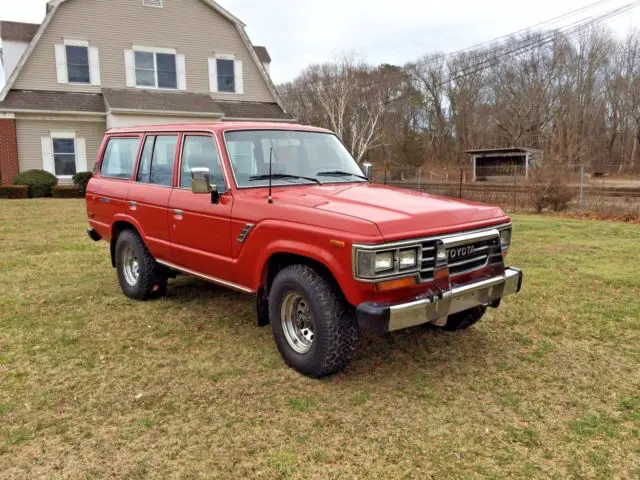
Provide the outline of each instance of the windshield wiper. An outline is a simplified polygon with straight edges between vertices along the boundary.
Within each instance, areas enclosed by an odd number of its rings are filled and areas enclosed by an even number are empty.
[[[318,184],[322,184],[318,179],[311,177],[302,176],[289,174],[275,173],[270,175],[269,174],[259,175],[249,177],[249,181],[266,180],[270,178],[273,180],[276,179],[285,179],[289,178],[294,179],[302,179],[314,182]]]
[[[369,180],[366,176],[344,171],[340,171],[336,170],[337,171],[326,171],[317,173],[318,176],[352,176],[366,180]]]

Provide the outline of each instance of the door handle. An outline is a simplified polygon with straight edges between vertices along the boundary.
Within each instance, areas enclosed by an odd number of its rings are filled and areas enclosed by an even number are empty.
[[[178,220],[181,220],[183,215],[183,211],[179,209],[174,209],[174,218]]]
[[[130,210],[136,210],[137,208],[137,202],[135,201],[128,201]]]

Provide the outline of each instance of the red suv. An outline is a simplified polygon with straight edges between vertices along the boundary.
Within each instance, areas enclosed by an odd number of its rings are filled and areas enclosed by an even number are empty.
[[[520,291],[522,275],[518,269],[503,265],[511,240],[511,221],[500,208],[372,184],[368,179],[369,168],[361,169],[341,142],[331,131],[302,125],[251,123],[213,123],[114,129],[106,132],[86,195],[90,238],[110,242],[111,259],[123,292],[132,299],[145,300],[165,295],[168,279],[181,272],[256,296],[257,325],[271,325],[276,344],[286,363],[303,374],[319,378],[345,368],[355,353],[360,328],[386,332],[427,323],[445,330],[465,329],[482,318],[488,305],[497,308],[503,296]]]

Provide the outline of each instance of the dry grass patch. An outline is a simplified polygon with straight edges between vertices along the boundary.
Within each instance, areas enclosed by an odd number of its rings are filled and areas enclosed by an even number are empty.
[[[107,244],[90,242],[84,231],[86,224],[83,202],[78,200],[0,201],[0,478],[88,478],[110,476],[125,478],[431,478],[640,478],[640,258],[638,226],[529,216],[515,216],[515,243],[509,258],[525,270],[524,290],[467,332],[446,334],[412,331],[383,336],[364,335],[358,357],[346,372],[321,381],[306,379],[283,366],[267,328],[255,328],[252,299],[187,277],[171,282],[168,298],[143,304],[130,301],[121,293],[109,261]]]

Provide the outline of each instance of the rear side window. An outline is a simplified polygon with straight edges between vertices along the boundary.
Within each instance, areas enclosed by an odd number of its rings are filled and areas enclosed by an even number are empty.
[[[153,154],[153,150],[156,138],[156,136],[147,136],[144,145],[140,161],[140,164],[137,177],[137,181],[145,183],[149,183],[151,167],[151,159]]]
[[[138,182],[167,186],[172,186],[173,170],[175,160],[178,136],[176,135],[163,135],[153,136],[146,136],[137,177]]]
[[[138,138],[111,138],[108,142],[104,153],[100,172],[102,176],[121,178],[131,178],[136,161],[140,139]]]

